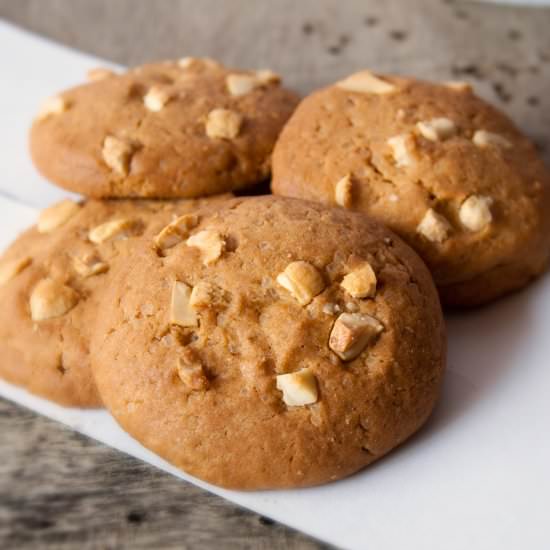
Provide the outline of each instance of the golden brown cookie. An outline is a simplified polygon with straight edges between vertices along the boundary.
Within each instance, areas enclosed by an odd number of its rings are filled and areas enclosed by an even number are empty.
[[[186,58],[177,62],[162,62],[141,66],[119,75],[106,71],[91,73],[91,82],[63,92],[45,103],[33,125],[30,136],[31,155],[36,166],[44,176],[62,187],[95,198],[114,197],[188,198],[217,194],[250,186],[269,176],[273,146],[281,128],[297,104],[297,96],[280,86],[280,78],[271,71],[245,71],[227,68],[211,60]]]
[[[387,453],[417,430],[430,414],[438,394],[445,361],[444,326],[437,293],[426,267],[412,250],[388,230],[363,215],[308,202],[274,197],[232,199],[216,213],[200,213],[188,239],[158,255],[143,239],[131,265],[119,267],[109,291],[104,295],[92,345],[92,367],[103,401],[124,429],[147,447],[190,474],[217,485],[243,489],[276,488],[315,485],[348,476]]]
[[[305,98],[284,129],[274,151],[272,190],[277,194],[320,201],[367,213],[396,231],[422,256],[431,270],[444,303],[455,306],[469,306],[483,303],[521,287],[545,269],[550,253],[550,177],[534,147],[516,128],[507,117],[473,94],[469,85],[460,83],[438,84],[391,76],[379,76],[365,70]]]
[[[131,245],[138,235],[146,235],[148,242],[175,217],[193,212],[197,208],[220,200],[171,201],[91,201],[81,204],[66,200],[41,212],[37,224],[19,236],[0,259],[0,376],[8,381],[25,387],[30,391],[64,405],[88,407],[99,406],[101,402],[92,379],[89,363],[89,338],[95,318],[103,313],[96,307],[99,296],[106,286],[116,261],[131,261]],[[184,231],[181,220],[155,240],[160,244],[178,241],[178,234]]]

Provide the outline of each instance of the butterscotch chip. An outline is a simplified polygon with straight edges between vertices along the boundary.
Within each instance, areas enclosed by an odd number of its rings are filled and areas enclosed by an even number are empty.
[[[203,263],[206,265],[213,263],[222,255],[225,247],[225,240],[219,232],[212,230],[203,230],[189,237],[186,242],[187,246],[197,248],[200,250]]]
[[[365,298],[374,296],[376,292],[377,279],[374,271],[368,262],[365,262],[345,276],[342,281],[341,285],[348,294],[355,298]]]
[[[380,78],[369,71],[361,71],[350,76],[343,80],[336,83],[336,87],[349,91],[370,94],[387,94],[395,91],[396,87],[389,82]]]
[[[70,287],[52,279],[47,278],[40,281],[34,288],[30,296],[30,305],[31,317],[33,321],[41,321],[63,316],[75,306],[79,299],[78,293]]]
[[[87,77],[88,81],[92,82],[96,82],[116,75],[115,71],[105,68],[99,67],[89,70],[87,73]]]
[[[85,278],[105,273],[109,270],[109,265],[100,258],[96,253],[89,253],[79,257],[75,255],[72,259],[73,268],[80,276]]]
[[[128,175],[131,158],[135,150],[134,146],[130,143],[124,140],[119,139],[112,136],[107,136],[104,141],[102,152],[103,159],[107,165],[116,173],[119,175],[124,176]]]
[[[330,334],[329,343],[329,348],[335,353],[344,361],[349,361],[354,359],[362,353],[366,346],[373,342],[378,335],[383,331],[384,327],[377,319],[367,314],[355,313],[342,313],[335,322]]]
[[[352,197],[353,183],[349,174],[338,180],[335,189],[335,200],[338,205],[348,209],[352,205]]]
[[[283,393],[283,400],[286,405],[291,406],[303,406],[315,403],[318,399],[318,392],[317,381],[312,371],[308,368],[304,368],[296,372],[276,376],[276,383],[277,389]]]
[[[28,256],[22,256],[24,257],[17,258],[10,260],[5,260],[0,263],[0,286],[3,285],[14,278],[14,277],[20,273],[27,267],[31,264],[32,258]]]
[[[154,238],[154,243],[157,249],[164,250],[172,247],[178,244],[187,238],[190,232],[198,223],[198,217],[194,214],[188,214],[179,217],[164,228]]]
[[[422,235],[431,242],[442,243],[446,240],[452,228],[449,222],[441,215],[430,208],[426,212],[420,223],[417,225],[417,232]]]
[[[71,200],[66,199],[51,206],[41,211],[37,224],[37,229],[39,233],[47,233],[64,224],[80,210],[80,205]]]
[[[88,237],[91,242],[98,244],[114,238],[126,238],[131,231],[136,227],[137,223],[136,219],[126,218],[121,218],[106,222],[91,229],[88,234]]]
[[[177,361],[177,371],[179,378],[185,386],[194,391],[204,391],[208,389],[209,385],[208,379],[206,376],[203,365],[198,361],[192,361],[185,357],[179,357]]]
[[[41,106],[37,115],[36,120],[40,121],[52,116],[60,114],[66,111],[69,107],[69,103],[64,97],[60,96],[55,96],[47,99]]]
[[[387,145],[391,148],[392,154],[395,164],[399,167],[409,166],[411,163],[411,157],[409,153],[408,146],[408,141],[409,139],[407,135],[403,134],[401,135],[393,136],[387,140]]]
[[[472,139],[473,143],[479,147],[488,147],[492,146],[497,147],[508,148],[512,147],[510,141],[504,137],[496,133],[491,132],[484,130],[476,130]]]
[[[157,112],[161,111],[171,98],[172,95],[170,89],[165,86],[160,86],[152,86],[146,94],[143,99],[145,107],[149,110],[153,112]]]
[[[170,307],[170,323],[184,327],[191,327],[198,326],[198,319],[196,313],[190,303],[191,288],[186,284],[179,281],[175,281],[172,287]]]
[[[427,139],[433,141],[441,141],[449,138],[456,134],[457,129],[455,123],[450,119],[443,117],[439,117],[426,121],[421,121],[417,123],[417,127],[421,135]]]
[[[474,195],[470,195],[462,204],[459,210],[459,217],[462,224],[471,231],[480,231],[489,225],[492,221],[492,215],[490,207],[493,201],[490,197]]]
[[[316,268],[311,264],[305,261],[296,261],[287,265],[284,271],[278,275],[276,279],[278,284],[284,288],[298,301],[300,305],[304,306],[310,303],[314,297],[321,293],[325,289],[325,284],[322,276]]]
[[[238,136],[243,120],[242,115],[234,111],[219,108],[211,111],[208,115],[206,123],[206,135],[211,138],[229,139],[233,139]]]

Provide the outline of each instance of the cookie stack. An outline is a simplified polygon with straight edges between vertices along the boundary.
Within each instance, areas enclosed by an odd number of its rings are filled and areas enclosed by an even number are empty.
[[[52,182],[88,197],[80,203],[67,200],[42,211],[36,225],[19,237],[0,259],[0,377],[66,406],[107,407],[121,426],[141,443],[192,475],[225,487],[249,489],[309,486],[348,476],[387,453],[414,433],[427,419],[437,400],[445,363],[444,325],[439,298],[451,306],[479,305],[525,284],[545,268],[550,252],[548,221],[550,178],[532,146],[505,117],[484,103],[465,84],[434,84],[361,72],[299,101],[274,72],[231,70],[210,59],[189,59],[151,64],[118,75],[103,69],[90,73],[90,82],[49,99],[32,126],[30,144],[34,164]],[[231,193],[258,189],[270,177],[273,151],[273,195],[237,197]]]

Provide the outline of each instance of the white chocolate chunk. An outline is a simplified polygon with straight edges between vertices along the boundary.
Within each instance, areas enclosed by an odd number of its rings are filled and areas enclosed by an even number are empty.
[[[238,136],[244,118],[237,112],[226,109],[213,109],[208,115],[206,123],[206,133],[209,138],[233,139]]]
[[[217,61],[211,58],[205,57],[203,58],[189,57],[190,56],[181,58],[178,62],[179,67],[183,69],[188,69],[195,65],[202,65],[210,69],[219,68],[221,67],[221,64]]]
[[[443,117],[435,118],[428,121],[421,121],[416,124],[418,130],[423,137],[434,142],[444,140],[449,138],[456,134],[457,129],[455,123],[450,119]]]
[[[492,221],[492,215],[490,207],[493,201],[491,197],[475,195],[471,195],[463,202],[459,210],[459,219],[464,226],[471,231],[480,231],[489,225]]]
[[[310,303],[314,297],[321,293],[325,289],[325,284],[321,275],[315,267],[306,261],[296,261],[287,265],[284,271],[278,275],[276,279],[277,283],[287,290],[299,303],[300,305],[304,306]]]
[[[68,101],[61,96],[54,96],[45,100],[42,104],[36,117],[37,120],[43,120],[51,116],[57,115],[63,113],[68,109],[69,105]]]
[[[389,138],[387,141],[388,146],[391,148],[392,154],[395,164],[399,167],[403,167],[407,166],[411,164],[411,157],[408,150],[407,143],[408,137],[406,134],[402,134]]]
[[[186,284],[179,281],[174,281],[172,288],[170,310],[170,323],[184,327],[194,327],[198,326],[198,319],[196,313],[189,303],[190,301],[191,288]]]
[[[225,248],[225,240],[219,232],[212,230],[203,230],[189,237],[186,242],[187,246],[191,247],[195,247],[200,250],[203,263],[206,265],[213,263],[221,256]]]
[[[510,142],[502,136],[496,133],[491,132],[484,130],[477,130],[474,134],[472,140],[475,145],[482,148],[492,146],[496,147],[509,148],[512,146]]]
[[[102,224],[91,229],[88,234],[89,240],[95,244],[99,244],[114,238],[126,238],[130,232],[137,224],[136,220],[128,218],[122,218],[110,221],[109,221]]]
[[[461,81],[448,81],[443,83],[444,85],[445,86],[453,90],[460,92],[471,92],[472,90],[472,86],[470,83]]]
[[[233,96],[238,96],[245,95],[264,83],[255,75],[241,74],[229,74],[226,78],[226,85],[230,94]]]
[[[352,195],[353,183],[350,175],[348,174],[342,178],[338,181],[335,187],[335,200],[338,205],[345,208],[349,208],[352,203]]]
[[[296,372],[276,376],[276,386],[283,394],[283,400],[286,405],[291,406],[303,406],[315,403],[318,399],[318,390],[317,381],[314,375],[309,368],[304,368]]]
[[[186,357],[179,357],[177,363],[177,372],[180,379],[186,387],[194,391],[203,391],[207,390],[209,386],[209,382],[202,363],[197,360],[192,360]]]
[[[417,227],[417,232],[425,237],[432,242],[442,243],[446,240],[452,228],[449,222],[441,215],[437,213],[431,208],[426,211],[426,212],[423,218]]]
[[[178,64],[180,68],[184,69],[188,69],[189,68],[196,62],[196,58],[187,56],[178,60]]]
[[[32,260],[31,256],[23,256],[25,257],[18,258],[11,260],[5,260],[0,263],[0,285],[3,285],[14,278],[14,277],[20,273],[27,267],[31,264]]]
[[[109,269],[109,265],[105,262],[95,253],[89,253],[81,257],[72,257],[72,263],[73,269],[82,277],[86,278],[107,272]]]
[[[69,311],[77,304],[79,297],[77,292],[68,286],[52,279],[47,278],[40,281],[34,288],[30,296],[30,308],[32,320],[37,321],[45,320],[62,316]]]
[[[247,94],[255,89],[272,83],[276,83],[280,82],[280,76],[270,70],[260,70],[252,74],[236,74],[238,73],[229,74],[226,78],[226,85],[229,92],[232,96],[239,96]]]
[[[385,94],[390,93],[396,90],[396,87],[392,84],[378,77],[369,71],[362,71],[351,75],[345,79],[336,83],[336,86],[342,89],[353,92],[377,94]]]
[[[204,281],[199,281],[193,288],[191,294],[189,303],[194,309],[211,308],[216,308],[220,306],[225,306],[226,302],[226,298],[223,289],[211,283]]]
[[[79,211],[80,205],[71,200],[67,199],[55,204],[41,211],[37,223],[37,229],[39,233],[47,233],[61,226]]]
[[[115,72],[111,70],[106,68],[99,67],[89,70],[87,73],[87,77],[88,81],[93,82],[103,80],[110,77],[115,75]]]
[[[198,224],[198,217],[193,214],[187,214],[179,217],[163,228],[153,239],[155,247],[160,250],[164,250],[172,247],[183,241],[189,236],[189,232]]]
[[[349,361],[355,358],[361,354],[367,345],[374,341],[384,328],[382,324],[376,318],[366,314],[356,313],[342,313],[335,322],[329,337],[329,348],[335,353],[344,361]]]
[[[103,159],[107,166],[119,175],[124,176],[128,175],[129,171],[130,163],[132,156],[135,151],[135,147],[130,143],[112,136],[107,136],[104,141],[102,151]]]
[[[281,82],[281,76],[273,71],[269,69],[263,69],[255,72],[257,77],[262,83],[266,84],[273,83],[277,83]]]
[[[148,110],[153,112],[157,112],[161,111],[171,98],[172,95],[169,89],[165,86],[160,86],[156,85],[151,87],[144,97],[143,100],[145,106]]]
[[[376,292],[377,279],[374,271],[368,262],[365,262],[345,276],[342,281],[341,286],[348,294],[355,298],[366,298],[374,296]]]

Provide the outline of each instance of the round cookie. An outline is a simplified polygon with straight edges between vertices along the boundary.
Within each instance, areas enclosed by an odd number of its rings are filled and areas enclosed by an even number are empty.
[[[388,452],[418,429],[430,414],[438,394],[445,361],[444,327],[438,296],[428,271],[416,254],[389,230],[359,214],[304,201],[267,196],[232,200],[213,214],[202,214],[189,239],[159,256],[143,240],[131,266],[120,266],[104,299],[92,343],[92,369],[104,403],[124,429],[149,448],[192,475],[220,486],[243,489],[277,488],[315,485],[350,475]]]
[[[177,62],[162,62],[141,66],[119,75],[106,71],[92,73],[93,81],[64,92],[45,103],[31,129],[30,148],[33,161],[44,176],[62,187],[94,198],[115,197],[190,198],[211,195],[244,188],[269,177],[272,149],[281,128],[297,104],[297,96],[280,86],[280,78],[271,71],[244,71],[227,68],[211,60],[186,58]]]
[[[95,318],[102,313],[97,304],[100,294],[107,287],[111,272],[117,261],[130,262],[131,247],[139,234],[146,236],[148,243],[173,217],[192,213],[196,208],[222,201],[205,199],[172,202],[152,201],[89,201],[82,205],[67,199],[42,211],[37,224],[20,235],[0,259],[0,377],[63,405],[87,407],[100,406],[101,402],[94,384],[89,363],[89,341]],[[177,229],[163,234],[157,241],[177,240]]]
[[[545,269],[550,253],[550,176],[534,147],[516,128],[507,117],[473,94],[469,85],[459,83],[437,84],[392,76],[378,76],[363,70],[304,99],[283,130],[274,152],[272,191],[277,194],[320,201],[367,213],[387,225],[407,241],[425,260],[433,275],[443,303],[453,306],[470,306],[484,303],[523,286]]]

